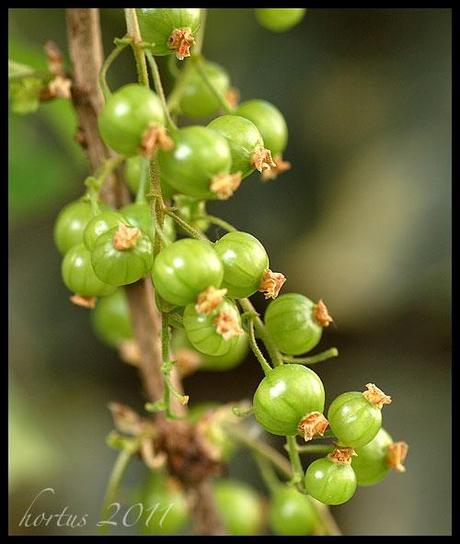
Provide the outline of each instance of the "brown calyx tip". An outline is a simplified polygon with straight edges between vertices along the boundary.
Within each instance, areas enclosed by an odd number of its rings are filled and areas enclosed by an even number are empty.
[[[288,161],[284,161],[281,154],[276,156],[272,158],[275,165],[269,169],[264,170],[261,174],[261,180],[264,182],[276,179],[278,175],[286,171],[290,170],[292,164]]]
[[[215,175],[211,180],[210,186],[210,190],[215,193],[219,200],[225,200],[230,198],[233,194],[239,187],[241,183],[241,171],[233,174],[227,174],[223,173]]]
[[[313,411],[302,419],[299,425],[299,431],[303,434],[305,442],[312,440],[316,435],[324,436],[323,435],[329,425],[328,421],[322,413],[317,411]]]
[[[60,49],[56,43],[51,40],[47,40],[43,47],[46,57],[48,69],[51,74],[56,75],[64,75],[64,57]]]
[[[164,126],[158,123],[152,122],[143,133],[141,142],[139,152],[148,159],[152,159],[157,149],[160,149],[165,151],[169,151],[174,148],[174,143]]]
[[[328,327],[333,320],[333,318],[329,315],[328,310],[325,304],[321,298],[317,303],[314,308],[314,316],[317,322],[323,327]]]
[[[401,441],[390,444],[387,449],[387,465],[398,473],[402,473],[407,470],[403,464],[406,458],[408,451],[408,445],[405,441]]]
[[[136,367],[139,367],[141,362],[141,355],[138,343],[134,340],[126,340],[121,343],[118,347],[120,357],[122,361]]]
[[[383,405],[392,403],[391,397],[387,395],[373,383],[366,384],[367,391],[363,391],[363,396],[371,403],[375,405],[377,408],[382,409]]]
[[[196,352],[190,349],[186,348],[181,348],[176,350],[172,356],[176,363],[176,367],[180,376],[183,377],[187,376],[191,374],[197,370],[201,364],[201,359],[200,355]]]
[[[272,299],[277,297],[281,288],[286,281],[286,277],[281,273],[273,272],[269,269],[264,272],[261,282],[259,286],[259,291],[264,293],[265,299],[273,298]]]
[[[209,314],[216,309],[218,305],[222,302],[227,292],[227,288],[220,289],[210,286],[198,295],[197,302],[195,308],[198,313],[205,314]]]
[[[177,28],[173,30],[168,39],[168,47],[175,51],[177,60],[182,60],[186,57],[190,57],[190,47],[195,43],[195,39],[193,35],[192,30],[188,27],[183,28]]]
[[[84,296],[76,294],[72,296],[71,295],[70,300],[71,302],[76,305],[90,309],[94,309],[96,305],[97,298],[93,296]]]
[[[234,314],[222,310],[217,316],[214,321],[216,328],[216,332],[222,336],[225,340],[229,340],[234,337],[242,335],[243,331],[240,326]]]
[[[271,153],[267,148],[259,147],[252,155],[251,163],[253,167],[262,173],[264,171],[276,167],[276,165],[272,158]]]
[[[121,251],[129,249],[136,246],[138,240],[142,234],[140,229],[136,227],[131,227],[126,225],[122,223],[119,223],[119,226],[113,238],[113,244],[114,248]]]
[[[234,87],[230,87],[227,91],[225,95],[225,98],[229,105],[233,108],[235,108],[238,104],[240,100],[240,92],[238,88]]]
[[[352,448],[342,447],[336,447],[336,449],[329,454],[328,453],[328,458],[337,463],[344,464],[350,464],[353,456],[357,456],[356,452]]]

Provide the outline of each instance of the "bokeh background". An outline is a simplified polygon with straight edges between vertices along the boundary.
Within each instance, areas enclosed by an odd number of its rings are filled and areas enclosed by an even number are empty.
[[[258,237],[270,251],[272,268],[283,271],[288,278],[284,291],[295,291],[326,300],[337,326],[328,329],[318,349],[337,346],[341,356],[316,368],[326,384],[328,403],[340,392],[362,388],[369,381],[375,382],[393,397],[393,404],[384,410],[385,426],[396,440],[405,439],[410,445],[405,476],[392,474],[380,485],[358,491],[353,501],[332,510],[346,534],[451,534],[451,12],[447,9],[311,9],[301,24],[286,34],[274,34],[258,26],[251,9],[210,9],[203,54],[227,68],[243,99],[258,97],[274,102],[285,114],[291,134],[286,156],[294,167],[275,182],[262,185],[254,174],[229,202],[211,204],[208,209]],[[97,515],[115,452],[105,447],[104,438],[113,426],[106,402],[114,399],[142,409],[143,399],[136,372],[93,336],[87,312],[69,303],[69,294],[60,279],[60,258],[52,242],[52,225],[61,206],[80,195],[88,167],[73,139],[75,120],[68,102],[60,100],[42,105],[38,113],[28,116],[9,115],[9,337],[9,454],[10,532],[17,534],[64,534],[66,529],[46,528],[22,529],[17,525],[38,490],[52,486],[57,493],[39,501],[50,514],[69,504],[70,513]],[[49,38],[66,47],[63,9],[14,9],[9,11],[10,59],[38,67],[45,67],[41,46]],[[251,396],[261,376],[257,363],[251,358],[224,376],[199,372],[184,384],[193,404],[207,399],[229,401]],[[105,50],[109,52],[113,38],[124,34],[122,10],[101,10]],[[115,87],[135,79],[132,57],[124,52],[110,73],[110,84]],[[239,454],[230,465],[230,474],[264,489],[246,455]],[[130,467],[125,484],[131,489],[146,477],[139,462]],[[93,532],[88,527],[69,530],[72,534]],[[264,300],[256,297],[257,307],[263,312]]]

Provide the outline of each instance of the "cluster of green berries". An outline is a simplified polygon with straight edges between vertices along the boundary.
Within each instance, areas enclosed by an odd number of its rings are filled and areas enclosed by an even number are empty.
[[[323,301],[314,302],[302,294],[290,293],[278,296],[286,277],[270,270],[268,254],[261,242],[247,232],[230,231],[215,242],[184,237],[188,233],[177,217],[197,231],[205,232],[209,225],[205,207],[207,200],[228,199],[256,169],[266,181],[290,167],[282,158],[289,135],[284,117],[274,105],[262,100],[250,100],[230,108],[231,112],[221,116],[218,95],[231,97],[230,77],[219,64],[198,59],[200,70],[192,71],[184,82],[182,95],[173,112],[193,119],[213,118],[206,124],[177,128],[167,121],[161,100],[151,89],[137,84],[126,85],[109,96],[99,117],[99,131],[104,142],[123,159],[125,179],[136,200],[120,209],[112,209],[89,193],[62,209],[55,224],[55,243],[63,256],[62,277],[75,303],[92,308],[92,321],[96,334],[109,345],[120,349],[125,360],[135,363],[138,358],[127,298],[123,288],[143,278],[151,278],[161,309],[178,316],[181,325],[172,336],[172,355],[182,376],[196,370],[229,370],[243,361],[248,351],[248,333],[240,301],[260,291],[270,300],[263,322],[273,344],[285,361],[309,352],[319,344],[324,328],[333,322]],[[302,435],[306,441],[323,436],[329,426],[335,438],[335,449],[325,457],[312,462],[306,470],[304,482],[305,496],[291,486],[281,485],[272,494],[268,510],[270,526],[276,534],[312,534],[317,524],[317,513],[311,497],[327,505],[343,504],[354,495],[357,485],[370,485],[381,481],[392,467],[401,472],[408,445],[394,442],[382,427],[381,407],[392,400],[371,383],[365,392],[345,392],[332,402],[325,417],[325,390],[319,375],[298,363],[284,363],[271,369],[258,385],[252,402],[256,421],[269,433],[285,436]],[[180,60],[191,55],[200,23],[200,9],[139,8],[137,12],[141,33],[154,55],[174,55]],[[258,495],[245,485],[231,481],[215,482],[215,498],[227,533],[237,535],[259,534],[264,522],[264,508]],[[189,512],[181,490],[168,477],[156,478],[145,493],[176,503],[159,532],[171,535],[186,526]],[[219,426],[220,411],[216,409],[213,416],[189,414],[222,460],[228,460],[236,448]],[[256,9],[257,20],[266,28],[279,33],[297,24],[304,17],[305,9]],[[150,159],[158,163],[162,195],[172,212],[160,226],[151,213],[150,188],[144,186]]]

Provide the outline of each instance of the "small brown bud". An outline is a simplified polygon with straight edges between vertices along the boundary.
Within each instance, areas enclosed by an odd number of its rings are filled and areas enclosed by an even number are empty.
[[[333,322],[333,318],[329,315],[328,310],[322,299],[320,299],[314,308],[313,313],[314,311],[314,316],[317,322],[323,327],[328,327],[331,322]]]
[[[353,456],[357,456],[356,452],[352,448],[342,447],[336,447],[336,449],[328,455],[328,458],[337,463],[344,464],[350,464]]]
[[[239,187],[241,183],[241,171],[233,174],[218,174],[213,177],[210,184],[210,190],[216,194],[219,200],[225,200],[231,197],[234,193]]]
[[[259,291],[264,293],[265,299],[273,298],[272,299],[277,297],[281,288],[286,281],[286,277],[281,273],[273,272],[269,269],[265,271],[259,286]]]
[[[97,298],[93,296],[87,297],[89,296],[83,296],[76,294],[72,296],[71,295],[70,299],[73,304],[90,309],[94,309],[96,305]]]
[[[290,170],[292,164],[288,161],[284,161],[281,155],[276,155],[278,156],[273,157],[273,161],[275,164],[275,166],[265,170],[261,174],[261,180],[264,182],[272,180],[277,178],[277,176],[286,171]]]
[[[190,28],[186,27],[187,28],[178,28],[174,30],[170,35],[168,39],[168,47],[175,51],[177,60],[182,60],[186,57],[190,57],[190,47],[195,43],[195,39],[192,32]]]
[[[324,436],[323,435],[329,425],[328,421],[322,413],[317,411],[313,411],[302,419],[299,425],[299,430],[304,436],[305,442],[312,440],[316,435]]]
[[[129,249],[136,246],[138,240],[142,235],[140,229],[136,227],[131,227],[124,224],[120,222],[118,229],[114,235],[113,240],[113,244],[114,248],[121,251]]]
[[[209,314],[219,306],[223,300],[227,292],[227,288],[219,289],[211,286],[199,294],[195,308],[198,313]]]
[[[161,149],[165,151],[168,151],[174,148],[174,143],[168,134],[165,127],[157,123],[150,123],[148,127],[143,134],[139,150],[142,155],[149,159],[153,157],[157,149]]]
[[[368,383],[366,385],[367,391],[363,392],[363,396],[371,403],[375,405],[377,408],[382,409],[383,405],[392,403],[391,397],[387,395],[374,384]]]
[[[240,326],[233,313],[226,312],[225,310],[222,310],[217,316],[214,321],[216,328],[216,332],[222,336],[225,340],[229,340],[235,336],[239,336],[243,334],[243,331]]]
[[[272,158],[270,150],[260,147],[253,153],[251,160],[252,166],[260,172],[271,169],[276,166]]]
[[[389,467],[400,473],[407,471],[403,464],[406,458],[408,451],[408,443],[401,441],[389,445],[387,449],[387,463]]]

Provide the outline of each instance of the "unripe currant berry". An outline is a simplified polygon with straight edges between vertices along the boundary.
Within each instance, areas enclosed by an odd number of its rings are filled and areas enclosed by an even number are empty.
[[[214,495],[219,514],[225,529],[228,534],[234,536],[246,536],[257,535],[261,531],[263,522],[263,514],[262,505],[259,496],[252,488],[241,482],[233,480],[221,480],[214,483]]]
[[[356,455],[352,460],[352,466],[356,474],[358,485],[363,486],[368,486],[376,484],[383,480],[392,468],[398,472],[404,472],[405,470],[403,463],[407,455],[408,447],[405,442],[394,442],[389,434],[382,427],[377,434],[369,443],[362,447],[356,449]]]
[[[269,30],[275,32],[283,32],[290,29],[299,23],[303,18],[307,10],[306,8],[258,8],[254,11],[256,12],[256,17],[260,25]]]
[[[107,344],[114,347],[119,347],[122,343],[132,339],[133,333],[130,314],[128,304],[124,290],[120,288],[110,295],[100,298],[92,314],[92,322],[94,330],[97,336]]]
[[[385,394],[373,384],[366,384],[367,389],[364,393],[356,392],[347,392],[340,395],[331,403],[328,412],[328,418],[331,429],[339,441],[341,445],[353,448],[361,448],[371,441],[377,434],[381,427],[382,421],[382,417],[381,410],[383,405],[391,403],[391,398]]]
[[[186,306],[183,317],[183,323],[188,339],[194,348],[200,352],[209,355],[218,356],[227,354],[233,348],[237,345],[239,336],[243,334],[240,316],[238,309],[234,303],[227,299],[225,299],[213,309],[204,313],[197,311],[198,304],[190,304]]]
[[[83,242],[83,233],[87,225],[94,216],[90,202],[82,199],[79,199],[68,204],[60,211],[54,226],[54,240],[57,248],[63,256],[74,246]]]
[[[163,55],[175,54],[178,59],[182,60],[186,57],[190,56],[190,48],[195,42],[195,37],[200,25],[200,20],[201,10],[197,8],[138,8],[137,12],[142,38],[145,41],[153,44],[152,51],[154,55],[164,56]]]
[[[270,528],[278,535],[309,535],[314,531],[318,521],[318,515],[314,507],[310,498],[300,493],[296,488],[283,485],[274,491],[271,496],[269,514]]]
[[[180,107],[181,113],[191,118],[202,118],[207,117],[217,112],[220,107],[220,103],[214,94],[198,72],[195,70],[187,80],[180,103]],[[206,61],[202,63],[202,68],[213,87],[224,96],[227,92],[230,85],[230,79],[225,69],[218,64],[212,62]]]
[[[137,84],[129,84],[120,88],[109,97],[98,119],[99,129],[104,142],[115,151],[128,157],[140,154],[150,157],[156,147],[171,148],[171,142],[165,133],[164,124],[165,118],[161,103],[157,95],[147,87]]]
[[[307,435],[306,439],[312,438],[313,434],[323,434],[327,426],[327,422],[322,415],[325,399],[324,387],[318,375],[310,369],[297,364],[283,364],[269,372],[260,383],[254,395],[253,401],[254,415],[259,424],[272,434],[293,436],[304,431],[304,422],[308,423],[311,436]]]
[[[91,261],[96,275],[103,281],[115,286],[121,286],[130,284],[150,274],[153,266],[153,245],[150,237],[138,228],[120,224],[119,226],[107,232],[98,238],[91,254]]]
[[[305,488],[308,494],[324,504],[331,505],[337,505],[342,504],[350,500],[356,491],[357,483],[356,476],[351,465],[351,459],[354,454],[353,450],[346,448],[338,448],[326,457],[314,461],[308,466],[305,476]]]
[[[280,296],[269,304],[265,314],[265,324],[267,329],[278,349],[284,353],[291,355],[298,355],[308,352],[318,344],[321,338],[323,327],[327,327],[332,321],[325,305],[321,300],[316,304],[306,297],[295,293],[288,293]]]
[[[189,196],[202,199],[228,199],[238,187],[241,180],[240,176],[230,173],[232,162],[231,150],[226,140],[214,131],[202,126],[189,126],[176,131],[171,135],[175,146],[172,150],[158,152],[158,159],[161,172],[171,186],[178,191]]]
[[[153,268],[152,277],[154,285],[159,295],[170,304],[181,306],[196,302],[197,296],[210,286],[217,288],[221,286],[223,275],[223,266],[212,245],[204,241],[189,239],[183,239],[163,248],[157,256]]]
[[[270,169],[275,166],[270,151],[264,147],[264,143],[261,135],[259,131],[252,121],[238,115],[223,115],[215,119],[208,124],[208,128],[214,130],[226,139],[230,146],[232,162],[231,170],[233,173],[240,172],[242,179],[249,175],[256,169],[260,172]]]
[[[112,210],[104,211],[96,215],[90,220],[85,229],[83,235],[83,241],[86,247],[90,251],[92,251],[98,238],[103,234],[116,227],[121,223],[126,223],[126,222],[122,215],[118,211]]]

